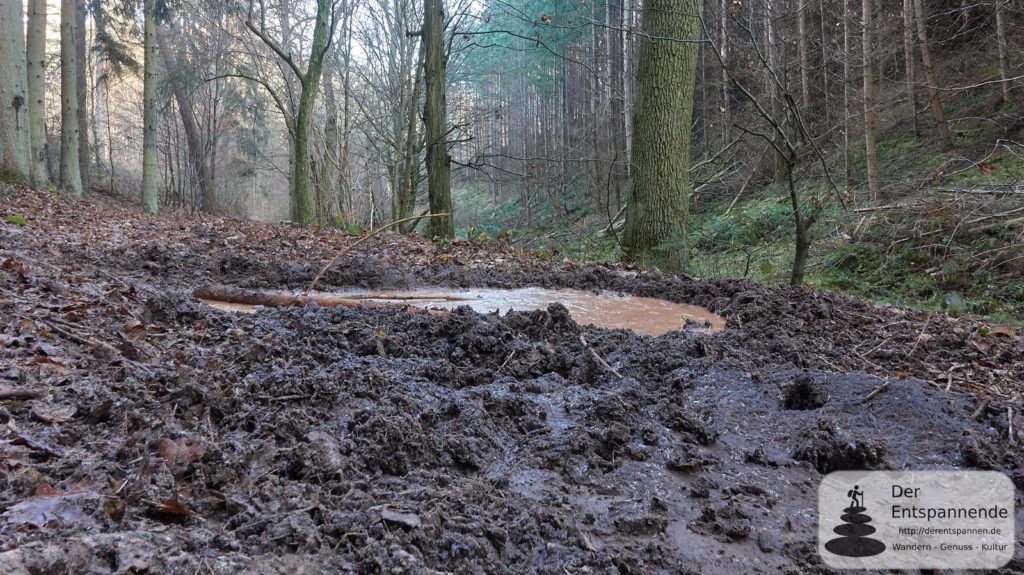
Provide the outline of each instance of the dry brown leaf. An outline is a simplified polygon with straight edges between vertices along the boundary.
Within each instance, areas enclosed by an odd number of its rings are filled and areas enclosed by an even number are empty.
[[[71,420],[77,412],[77,407],[38,403],[32,407],[31,413],[34,418],[45,423],[53,424],[64,423]]]

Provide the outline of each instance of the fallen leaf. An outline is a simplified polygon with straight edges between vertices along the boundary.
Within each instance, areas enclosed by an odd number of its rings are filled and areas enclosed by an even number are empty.
[[[392,505],[379,505],[370,509],[377,512],[385,523],[408,530],[421,528],[422,524],[420,517],[414,513],[404,511]]]
[[[174,499],[168,499],[157,505],[153,505],[145,510],[144,515],[149,518],[164,523],[182,524],[187,522],[191,517],[193,513],[191,509],[183,503]]]
[[[16,504],[6,511],[2,516],[5,522],[11,525],[29,525],[40,528],[55,522],[68,524],[84,522],[89,518],[83,510],[83,503],[95,494],[85,493],[75,493],[62,495],[31,497]]]
[[[123,519],[126,509],[126,503],[121,499],[109,499],[104,501],[103,507],[106,514],[111,520],[118,523]]]
[[[113,405],[113,400],[107,399],[89,413],[84,420],[86,424],[94,425],[108,419]]]
[[[77,412],[77,407],[72,405],[66,406],[38,403],[32,407],[31,413],[33,417],[42,422],[51,424],[64,423],[71,420]]]
[[[1011,338],[1016,336],[1016,331],[1011,327],[1007,325],[1000,325],[992,328],[989,332],[989,336],[996,336],[1007,337]]]

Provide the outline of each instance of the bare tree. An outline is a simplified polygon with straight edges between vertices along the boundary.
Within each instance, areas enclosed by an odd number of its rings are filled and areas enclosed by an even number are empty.
[[[913,0],[904,0],[902,14],[903,18],[905,83],[910,117],[915,135],[920,135],[917,117],[917,106],[915,72],[914,14]]]
[[[876,58],[874,46],[875,27],[873,17],[873,0],[863,0],[862,4],[863,24],[863,98],[865,142],[867,162],[867,175],[871,200],[877,200],[880,196],[880,181],[878,167],[877,144],[877,114],[875,96],[875,64]]]
[[[953,144],[945,118],[942,100],[940,94],[938,79],[928,39],[927,24],[927,13],[922,0],[914,0],[916,21],[923,66],[930,95],[930,102],[931,112],[936,124],[937,134],[944,150],[948,151],[953,149]]]
[[[250,1],[248,20],[244,23],[270,50],[274,52],[294,75],[298,82],[300,90],[298,106],[290,123],[292,142],[292,152],[291,197],[294,210],[293,219],[301,225],[311,225],[316,222],[317,214],[310,164],[310,129],[313,118],[315,104],[319,93],[325,58],[331,47],[337,22],[336,1],[328,0],[317,0],[312,42],[305,68],[294,56],[291,50],[271,37],[266,28],[262,2],[260,7],[259,24],[253,22],[254,6]],[[287,34],[287,26],[282,31]]]

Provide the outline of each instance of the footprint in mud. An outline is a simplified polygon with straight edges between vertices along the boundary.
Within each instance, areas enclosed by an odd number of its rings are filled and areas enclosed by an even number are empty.
[[[780,385],[782,408],[789,410],[811,410],[823,407],[831,398],[821,383],[815,382],[809,373],[803,372],[792,381]]]

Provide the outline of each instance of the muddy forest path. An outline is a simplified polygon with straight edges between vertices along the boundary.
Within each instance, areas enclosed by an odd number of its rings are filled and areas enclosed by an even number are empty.
[[[724,332],[676,331],[657,337],[577,325],[562,306],[501,316],[460,309],[442,315],[390,307],[287,307],[242,314],[213,309],[192,298],[192,289],[209,283],[251,289],[301,289],[354,235],[240,221],[169,216],[153,220],[105,199],[86,201],[21,189],[0,190],[0,216],[24,215],[25,223],[0,223],[0,573],[27,573],[826,573],[816,551],[816,488],[822,475],[838,469],[975,468],[1003,470],[1023,488],[1024,339],[1012,330],[970,320],[877,307],[830,293],[725,280],[713,282],[611,266],[552,261],[496,246],[457,242],[445,246],[385,233],[361,245],[321,279],[320,289],[510,288],[533,287],[608,291],[703,306],[727,320]],[[1021,540],[1006,572],[1024,572],[1024,553]]]

